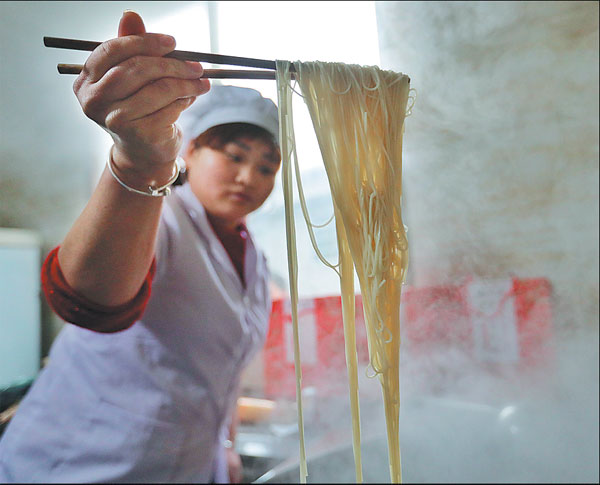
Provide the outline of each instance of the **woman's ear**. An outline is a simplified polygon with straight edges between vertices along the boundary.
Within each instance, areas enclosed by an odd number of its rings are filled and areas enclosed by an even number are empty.
[[[187,163],[188,158],[191,158],[191,154],[193,153],[194,149],[194,145],[193,141],[190,141],[185,149],[182,154],[182,156],[186,161]]]
[[[194,145],[193,141],[190,141],[181,156],[184,160],[186,166],[188,169],[191,164],[194,157],[194,153],[198,150],[194,147]]]

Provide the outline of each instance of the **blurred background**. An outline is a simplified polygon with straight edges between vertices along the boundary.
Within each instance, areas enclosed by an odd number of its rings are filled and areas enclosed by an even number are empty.
[[[84,63],[87,53],[44,48],[43,35],[103,41],[115,36],[123,9],[133,9],[143,16],[147,30],[175,35],[179,49],[270,59],[335,61],[378,66],[409,75],[418,98],[405,127],[403,165],[403,213],[408,232],[411,261],[402,304],[401,389],[401,442],[405,482],[598,482],[599,122],[599,43],[598,2],[139,2],[5,2],[0,4],[0,413],[16,402],[34,378],[63,323],[50,312],[39,292],[39,269],[45,255],[61,241],[89,197],[106,162],[111,138],[84,116],[72,91],[73,76],[58,75],[56,63]],[[298,481],[294,404],[283,199],[279,180],[273,195],[247,222],[266,253],[273,276],[274,305],[267,345],[245,374],[244,394],[253,399],[236,444],[244,459],[247,480]],[[317,260],[297,203],[299,284],[310,481],[354,481],[337,275]],[[294,111],[302,181],[313,223],[325,223],[333,213],[328,186],[311,123],[301,98],[295,96]],[[380,384],[364,374],[360,384],[366,480],[388,481]],[[329,260],[337,262],[334,226],[317,230],[318,245]],[[361,366],[365,368],[368,360],[358,297],[357,331]],[[253,87],[277,101],[274,81],[226,82]]]

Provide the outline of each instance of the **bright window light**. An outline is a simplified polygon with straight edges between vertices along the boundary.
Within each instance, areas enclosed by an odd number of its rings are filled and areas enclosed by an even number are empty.
[[[176,38],[177,44],[176,49],[204,52],[210,52],[211,47],[210,42],[210,29],[208,17],[208,11],[206,2],[190,2],[191,7],[181,8],[169,16],[163,17],[148,23],[147,30],[151,32],[155,32],[166,33],[172,35]]]
[[[374,2],[271,2],[217,1],[217,24],[218,53],[223,54],[268,59],[341,62],[349,64],[380,65],[375,7]],[[328,183],[310,116],[300,96],[293,95],[294,123],[298,156],[308,208],[312,221],[317,224],[324,223],[332,216],[333,210]],[[279,177],[273,194],[261,209],[249,217],[248,224],[259,244],[266,252],[275,284],[287,290],[287,257],[281,181]],[[315,296],[340,294],[338,275],[319,261],[312,247],[299,205],[297,202],[295,212],[299,269],[299,296]],[[315,229],[318,245],[329,262],[337,263],[337,245],[335,233],[335,224],[331,223],[325,229]],[[277,103],[277,92],[275,81],[227,80],[223,84],[252,87]]]

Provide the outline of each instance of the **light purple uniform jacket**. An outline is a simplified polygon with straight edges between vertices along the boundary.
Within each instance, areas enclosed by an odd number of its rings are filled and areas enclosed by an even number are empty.
[[[175,189],[165,202],[157,242],[157,270],[153,283],[151,296],[142,319],[127,330],[111,334],[102,334],[66,324],[52,346],[49,362],[22,402],[0,441],[0,482],[191,482],[228,481],[223,444],[236,398],[241,371],[263,344],[267,330],[270,307],[266,261],[249,236],[246,245],[244,268],[246,288],[242,283],[226,251],[210,226],[203,208],[186,184]]]

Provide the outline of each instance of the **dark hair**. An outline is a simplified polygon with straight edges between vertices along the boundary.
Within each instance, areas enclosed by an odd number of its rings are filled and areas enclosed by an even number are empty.
[[[279,147],[275,138],[268,130],[253,124],[238,122],[240,123],[230,123],[218,125],[210,128],[191,141],[195,150],[204,147],[208,147],[214,150],[221,150],[230,142],[243,137],[261,140],[270,145],[277,158],[281,157]],[[187,174],[180,175],[174,185],[179,185],[183,183]]]

